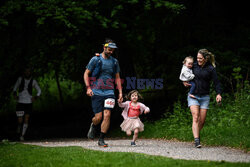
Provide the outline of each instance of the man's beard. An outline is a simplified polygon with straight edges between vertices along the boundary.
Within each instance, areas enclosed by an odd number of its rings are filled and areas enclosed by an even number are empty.
[[[112,55],[111,54],[106,53],[104,54],[108,57]]]

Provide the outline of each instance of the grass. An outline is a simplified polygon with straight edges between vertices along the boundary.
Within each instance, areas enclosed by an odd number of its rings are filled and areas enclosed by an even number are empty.
[[[134,153],[107,152],[95,151],[84,149],[80,147],[46,147],[27,145],[22,144],[18,143],[2,142],[0,145],[0,167],[38,167],[42,166],[47,167],[83,167],[87,166],[96,167],[94,166],[121,167],[155,167],[163,166],[194,167],[199,166],[208,167],[212,166],[229,167],[238,167],[243,166],[241,167],[249,166],[249,163],[230,163],[226,162],[200,161],[176,160],[160,156],[152,156],[144,154]]]

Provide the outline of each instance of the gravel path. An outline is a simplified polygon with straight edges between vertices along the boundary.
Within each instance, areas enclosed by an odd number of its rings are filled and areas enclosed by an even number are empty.
[[[22,142],[25,144],[29,144],[49,147],[64,146],[79,146],[88,149],[111,152],[132,152],[143,153],[151,155],[157,155],[164,156],[176,159],[197,160],[223,161],[232,162],[246,162],[250,163],[250,153],[245,153],[241,150],[224,147],[204,146],[200,149],[194,148],[193,143],[187,142],[178,142],[162,140],[148,139],[141,139],[136,142],[137,146],[132,148],[130,145],[131,140],[125,139],[106,139],[105,142],[109,144],[109,147],[104,148],[97,145],[97,140],[91,141],[93,140],[73,139],[70,140],[66,139],[56,139],[58,140],[36,141],[32,141]]]

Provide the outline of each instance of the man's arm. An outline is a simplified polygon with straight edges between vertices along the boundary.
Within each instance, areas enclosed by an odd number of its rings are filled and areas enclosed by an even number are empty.
[[[14,99],[18,100],[17,99],[17,90],[21,82],[21,77],[19,77],[15,84],[13,89],[13,93]]]
[[[121,74],[117,73],[115,75],[115,83],[117,84],[117,88],[119,92],[118,102],[121,103],[123,101],[122,88],[121,82],[120,75]]]
[[[32,97],[32,102],[38,99],[39,96],[40,98],[41,93],[41,89],[38,84],[36,80],[33,80],[33,86],[37,91],[37,95],[34,97]]]
[[[19,87],[19,86],[21,82],[21,77],[19,77],[16,82],[13,89],[13,92],[16,92],[18,87]]]
[[[88,96],[92,96],[93,94],[93,92],[90,86],[89,76],[91,73],[92,72],[88,69],[86,69],[84,73],[84,76],[83,76],[87,91],[86,93]]]
[[[36,80],[33,80],[33,82],[34,86],[37,91],[37,95],[35,95],[39,97],[41,94],[41,89],[38,84]]]
[[[221,103],[222,98],[221,95],[222,91],[220,81],[219,80],[215,69],[213,69],[212,73],[212,77],[215,88],[217,94],[216,99],[217,103]]]

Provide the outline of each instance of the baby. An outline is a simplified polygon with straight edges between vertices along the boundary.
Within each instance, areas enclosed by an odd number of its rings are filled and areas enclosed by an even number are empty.
[[[195,76],[192,71],[193,63],[193,57],[189,56],[185,58],[183,62],[183,65],[179,79],[182,81],[188,81],[191,86],[189,93],[189,96],[193,98],[195,98],[195,96],[193,95],[195,88],[195,84],[193,80]]]

